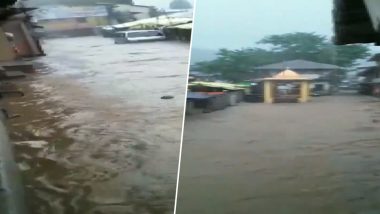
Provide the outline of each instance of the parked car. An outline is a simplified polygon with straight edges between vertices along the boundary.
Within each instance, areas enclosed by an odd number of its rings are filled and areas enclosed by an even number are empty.
[[[139,42],[156,41],[165,40],[166,38],[165,34],[160,30],[139,30],[135,31],[125,31],[116,33],[116,37],[114,38],[115,44],[122,44],[135,42]]]

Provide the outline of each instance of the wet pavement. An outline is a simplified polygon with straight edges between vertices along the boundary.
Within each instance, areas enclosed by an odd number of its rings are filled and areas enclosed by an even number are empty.
[[[177,209],[177,214],[207,214],[211,213],[226,214],[262,213],[269,214],[374,214],[380,213],[380,131],[380,101],[376,98],[354,95],[344,95],[314,98],[313,102],[304,104],[274,104],[276,105],[243,103],[238,106],[207,114],[187,116],[185,124],[179,191]]]
[[[11,140],[15,142],[35,140],[48,142],[47,146],[42,144],[33,147],[23,144],[16,144],[16,154],[19,167],[23,170],[23,174],[29,209],[32,214],[84,214],[173,213],[180,141],[189,45],[185,43],[167,42],[115,45],[112,40],[99,37],[84,37],[47,40],[43,43],[47,56],[36,60],[40,68],[39,73],[25,80],[18,81],[18,85],[26,92],[26,97],[10,99],[9,107],[13,113],[22,115],[10,121]],[[163,100],[161,96],[173,96],[173,99]]]

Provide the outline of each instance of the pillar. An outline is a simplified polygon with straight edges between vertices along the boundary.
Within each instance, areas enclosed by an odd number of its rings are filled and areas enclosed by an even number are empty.
[[[265,81],[264,84],[264,102],[267,103],[273,103],[273,89],[272,84],[274,84],[270,81]]]
[[[308,81],[303,81],[302,83],[301,81],[300,94],[299,102],[307,102],[309,99],[309,94],[310,88],[309,90],[309,85]]]

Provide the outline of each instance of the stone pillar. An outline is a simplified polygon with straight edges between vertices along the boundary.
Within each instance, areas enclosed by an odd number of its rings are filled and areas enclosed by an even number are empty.
[[[273,103],[273,89],[272,84],[274,84],[270,81],[266,80],[264,83],[264,102],[267,103]]]

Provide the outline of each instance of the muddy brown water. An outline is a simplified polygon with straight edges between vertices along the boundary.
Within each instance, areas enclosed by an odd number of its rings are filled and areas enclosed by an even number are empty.
[[[32,214],[82,214],[173,213],[184,98],[189,45],[185,43],[165,42],[118,45],[114,45],[112,40],[99,37],[84,37],[46,40],[43,45],[47,53],[46,57],[35,60],[39,67],[39,73],[17,83],[26,93],[25,98],[11,98],[8,106],[12,113],[22,115],[9,122],[12,141],[45,140],[50,144],[42,148],[31,148],[27,146],[16,146],[17,160],[22,171],[27,195],[28,207]],[[174,96],[169,100],[161,100],[161,96]]]
[[[380,213],[380,147],[379,100],[374,98],[348,94],[344,96],[315,97],[312,102],[304,104],[278,104],[270,105],[245,103],[212,113],[187,116],[185,124],[178,197],[177,214],[207,214],[211,213],[226,214],[262,213],[269,214],[371,214]]]

